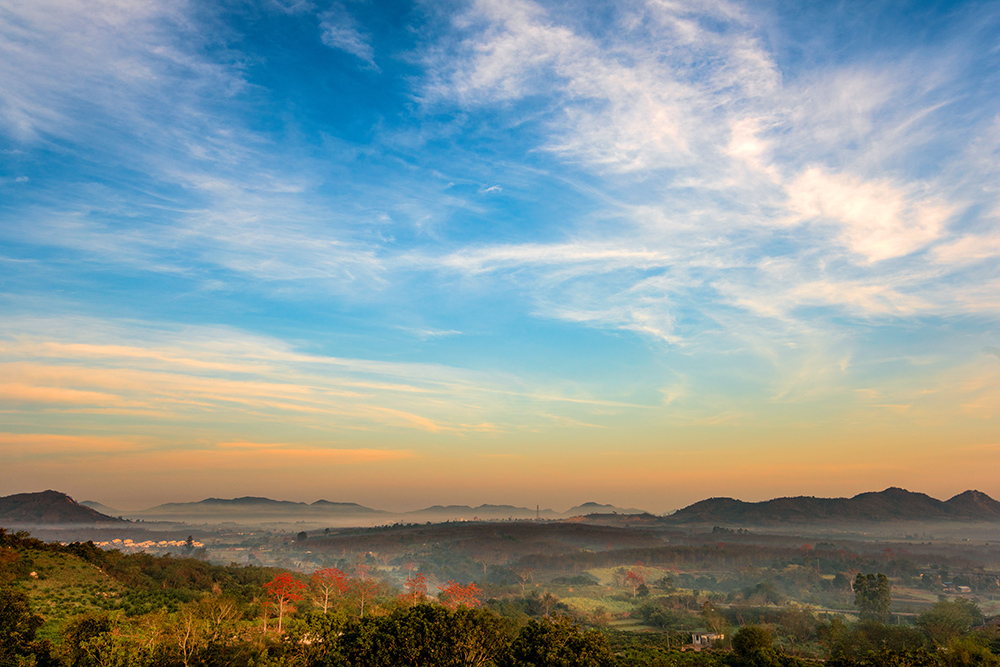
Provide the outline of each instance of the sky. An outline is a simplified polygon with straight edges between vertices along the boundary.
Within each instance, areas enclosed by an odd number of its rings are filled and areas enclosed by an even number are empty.
[[[845,496],[896,485],[943,499],[973,487],[1000,498],[1000,5],[995,2],[569,1],[4,0],[0,16],[0,495],[54,489],[119,508],[249,495],[310,502],[322,498],[399,511],[439,503],[567,507],[589,500],[665,512],[714,495],[756,500],[789,495]]]

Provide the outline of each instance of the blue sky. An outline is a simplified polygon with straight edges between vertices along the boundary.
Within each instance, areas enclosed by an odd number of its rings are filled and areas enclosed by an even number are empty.
[[[394,509],[438,502],[508,502],[566,507],[588,499],[665,511],[706,496],[843,495],[898,484],[944,497],[973,486],[1000,496],[991,471],[1000,460],[1000,262],[1000,8],[996,3],[476,2],[165,2],[25,0],[0,7],[0,450],[6,462],[0,486],[11,493],[52,487],[124,507],[223,494],[350,500]]]

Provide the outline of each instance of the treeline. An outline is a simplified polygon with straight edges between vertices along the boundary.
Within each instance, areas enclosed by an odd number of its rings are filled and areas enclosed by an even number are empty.
[[[802,667],[818,664],[793,655],[777,640],[770,627],[746,625],[731,638],[732,651],[680,652],[661,636],[585,630],[566,617],[528,621],[523,627],[489,610],[463,607],[453,610],[438,604],[418,603],[362,617],[312,612],[291,620],[283,633],[261,633],[259,624],[248,624],[210,598],[178,614],[128,618],[121,614],[91,613],[77,618],[65,627],[62,645],[54,646],[32,639],[30,615],[19,623],[10,621],[24,606],[24,595],[9,595],[10,588],[0,588],[0,665],[49,667],[203,667],[252,665],[262,667],[394,667],[407,665],[433,667],[481,666],[486,667]],[[1000,664],[996,627],[982,626],[937,642],[922,629],[865,622],[849,626],[836,622],[822,625],[831,652],[825,662],[832,667],[995,667]]]
[[[262,586],[281,570],[274,568],[249,565],[243,566],[234,564],[223,566],[192,558],[180,558],[169,556],[156,556],[144,552],[125,554],[117,550],[102,550],[91,542],[63,545],[55,542],[47,543],[21,531],[12,533],[0,527],[0,548],[7,553],[0,562],[0,581],[23,578],[36,566],[31,553],[58,553],[74,556],[94,566],[104,573],[129,588],[138,591],[190,591],[199,593],[222,589],[231,594],[245,597],[258,595]]]
[[[656,596],[637,579],[631,583],[632,614],[660,633],[627,633],[583,628],[601,622],[597,618],[570,617],[570,610],[549,593],[485,599],[478,586],[450,581],[429,593],[426,578],[415,568],[410,571],[403,591],[375,578],[361,561],[350,574],[336,568],[325,568],[308,577],[270,568],[214,565],[194,559],[103,551],[90,544],[47,544],[23,534],[0,531],[0,667],[223,667],[232,666],[345,667],[469,665],[501,667],[599,665],[603,667],[800,667],[819,657],[834,667],[1000,666],[1000,630],[994,620],[986,619],[974,601],[942,599],[909,627],[891,626],[874,619],[850,625],[841,619],[819,620],[807,607],[775,607],[776,593],[766,582],[745,590],[739,602],[725,606],[723,594],[703,596],[681,590]],[[62,622],[44,636],[39,632],[46,620],[34,612],[23,582],[35,574],[33,561],[48,553],[71,556],[93,566],[123,586],[120,597]],[[712,651],[680,652],[695,629],[723,634]],[[565,584],[584,585],[593,582],[581,575],[567,578]],[[884,613],[877,595],[871,602],[873,612]],[[872,575],[876,593],[885,577]],[[624,583],[639,568],[623,571]]]
[[[754,569],[786,568],[791,564],[812,570],[821,575],[830,575],[852,570],[881,571],[894,578],[909,580],[919,579],[921,574],[911,555],[905,552],[897,553],[891,549],[865,554],[828,544],[804,545],[797,547],[723,542],[711,545],[672,545],[649,548],[619,549],[608,551],[570,553],[554,556],[541,554],[525,556],[518,561],[518,565],[542,571],[574,570],[579,571],[596,568],[613,567],[621,563],[642,562],[648,566],[681,570],[722,571],[732,572],[747,568]],[[967,562],[955,563],[964,571],[959,577],[966,579],[984,579],[973,584],[990,585],[997,591],[996,575],[971,573],[967,571],[982,567]],[[935,556],[942,563],[930,566],[934,574],[948,577],[947,557]]]

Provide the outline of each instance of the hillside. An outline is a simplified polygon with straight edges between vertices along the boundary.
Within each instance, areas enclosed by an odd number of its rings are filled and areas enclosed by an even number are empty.
[[[88,507],[106,515],[111,516],[119,517],[125,514],[122,510],[116,509],[95,501],[88,500],[80,501],[81,506]]]
[[[43,492],[17,494],[0,498],[0,525],[85,524],[123,523],[123,520],[107,515],[80,504],[64,493],[48,490]]]
[[[242,521],[297,520],[303,519],[324,520],[339,517],[367,517],[387,515],[384,511],[370,508],[354,503],[319,500],[311,504],[300,502],[275,500],[263,497],[243,497],[231,499],[209,498],[195,502],[167,503],[144,510],[132,512],[128,516],[150,520],[187,521]]]
[[[569,509],[561,515],[568,518],[597,514],[624,514],[629,515],[646,514],[645,510],[633,508],[621,508],[608,504],[602,504],[595,502],[587,502]]]
[[[758,502],[746,502],[729,498],[712,498],[695,503],[664,519],[669,523],[761,524],[821,522],[949,521],[1000,521],[1000,503],[980,491],[967,491],[946,501],[937,500],[928,495],[892,487],[883,491],[862,493],[850,498],[787,497]]]
[[[311,503],[275,500],[269,498],[248,496],[234,499],[210,498],[195,502],[176,502],[159,505],[148,509],[122,513],[131,518],[160,521],[213,522],[227,521],[240,522],[298,521],[327,522],[331,525],[347,525],[354,520],[358,526],[397,521],[412,522],[467,520],[520,520],[540,518],[549,520],[593,514],[640,514],[643,510],[619,508],[615,506],[588,502],[563,512],[546,509],[539,510],[511,505],[483,504],[475,507],[467,505],[437,505],[401,513],[394,513],[353,503],[321,500]],[[102,507],[97,503],[88,502],[95,507]]]
[[[470,520],[477,518],[481,520],[526,519],[533,519],[537,516],[544,519],[551,519],[560,518],[560,514],[550,509],[537,510],[509,505],[496,505],[484,504],[477,507],[473,507],[465,505],[436,505],[421,509],[408,512],[404,516],[419,520]]]

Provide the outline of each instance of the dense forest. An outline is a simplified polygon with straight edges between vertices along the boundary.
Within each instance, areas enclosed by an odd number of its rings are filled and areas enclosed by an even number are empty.
[[[127,554],[82,543],[59,544],[0,529],[0,664],[79,667],[286,665],[290,666],[513,665],[624,665],[791,666],[823,661],[836,667],[879,665],[1000,665],[1000,626],[969,596],[941,596],[919,613],[903,615],[891,610],[892,581],[922,582],[915,566],[884,559],[884,571],[822,577],[823,560],[853,557],[842,550],[819,556],[815,550],[753,547],[753,553],[779,559],[768,573],[754,561],[739,567],[744,587],[724,593],[719,580],[620,560],[641,555],[654,561],[677,557],[711,562],[734,556],[733,548],[677,547],[667,551],[632,549],[580,557],[608,568],[615,593],[589,608],[566,596],[600,588],[590,570],[534,581],[546,559],[527,560],[506,568],[508,582],[482,567],[479,579],[442,580],[430,571],[455,572],[454,564],[405,561],[380,567],[369,558],[342,559],[307,575],[273,567],[213,564],[189,555]],[[830,614],[787,598],[793,584],[814,579],[851,601],[855,615]],[[693,650],[692,632],[717,634],[710,646]],[[799,578],[774,575],[800,572]]]

